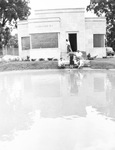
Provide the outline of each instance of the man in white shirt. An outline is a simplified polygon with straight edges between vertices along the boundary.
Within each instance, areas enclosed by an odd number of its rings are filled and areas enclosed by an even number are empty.
[[[66,39],[67,51],[67,53],[72,52],[71,46],[69,41],[70,40]]]

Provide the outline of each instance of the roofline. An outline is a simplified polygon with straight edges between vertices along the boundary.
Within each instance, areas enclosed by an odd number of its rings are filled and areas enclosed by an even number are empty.
[[[28,20],[20,20],[16,22],[18,23],[17,24],[19,25],[22,24],[20,25],[24,24],[28,24]]]
[[[93,22],[91,21],[96,22],[101,21],[102,22],[106,22],[106,18],[104,17],[85,17],[85,22]]]
[[[85,19],[96,19],[94,20],[99,19],[107,19],[104,17],[100,17],[96,16],[98,17],[85,17]]]
[[[66,13],[79,12],[77,13],[81,12],[85,12],[85,8],[61,8],[59,9],[48,9],[34,10],[35,15],[36,14],[45,14],[58,13]]]
[[[19,25],[31,23],[45,22],[55,22],[53,21],[58,22],[60,22],[60,17],[47,17],[45,18],[31,18],[25,21],[26,20],[21,20],[17,22],[18,24]]]
[[[51,9],[51,11],[60,10],[73,10],[82,9],[86,9],[82,7],[80,8],[62,8],[50,9],[45,9],[33,10],[36,11],[48,11],[46,10],[50,11]]]

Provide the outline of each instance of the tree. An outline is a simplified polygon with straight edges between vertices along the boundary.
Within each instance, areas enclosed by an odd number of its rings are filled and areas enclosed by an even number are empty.
[[[106,34],[107,32],[106,37],[106,42],[107,46],[109,46],[113,48],[115,52],[115,0],[91,0],[90,3],[89,7],[88,5],[87,7],[87,11],[91,11],[93,10],[96,15],[99,16],[105,16],[106,18],[107,25],[106,32],[107,30]]]
[[[12,35],[10,39],[9,40],[8,46],[9,44],[9,46],[13,46],[14,48],[18,48],[18,35],[16,33],[13,37]]]
[[[30,7],[28,6],[29,2],[29,0],[0,0],[0,46],[1,48],[2,44],[7,45],[9,40],[11,36],[10,35],[11,30],[10,29],[14,27],[17,27],[17,22],[18,18],[20,20],[26,20],[30,14]]]
[[[28,5],[29,1],[27,0],[0,0],[0,23],[2,26],[3,27],[7,24],[13,24],[17,25],[16,24],[17,19],[23,20],[27,19],[30,14],[30,7],[28,7]]]
[[[0,26],[0,48],[1,48],[6,45],[8,44],[9,40],[11,38],[11,34],[10,29],[9,27],[2,28],[4,27]]]

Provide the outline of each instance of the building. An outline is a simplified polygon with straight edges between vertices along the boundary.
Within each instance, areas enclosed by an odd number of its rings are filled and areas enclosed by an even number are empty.
[[[72,8],[70,9],[60,9],[40,10],[36,10],[34,15],[35,16],[30,18],[26,21],[19,21],[18,24],[18,32],[19,50],[19,54],[21,57],[25,57],[30,56],[31,59],[48,58],[60,58],[61,55],[67,53],[66,43],[66,39],[69,39],[71,44],[72,49],[74,52],[78,50],[87,52],[86,53],[86,54],[90,53],[92,57],[93,56],[98,55],[98,57],[101,57],[106,56],[105,42],[106,26],[106,22],[105,18],[93,17],[86,18],[85,15],[85,9],[83,8]]]

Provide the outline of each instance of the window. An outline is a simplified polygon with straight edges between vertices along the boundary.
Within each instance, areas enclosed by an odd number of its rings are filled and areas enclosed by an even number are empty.
[[[32,48],[32,49],[43,48],[58,48],[58,33],[38,33],[36,34],[31,34]]]
[[[30,37],[28,36],[26,37],[22,37],[21,40],[22,46],[22,50],[29,50],[30,48]]]
[[[104,34],[94,34],[93,37],[93,46],[96,47],[104,47]]]

